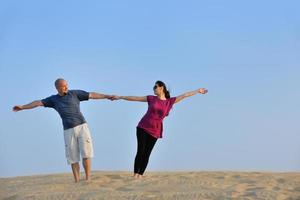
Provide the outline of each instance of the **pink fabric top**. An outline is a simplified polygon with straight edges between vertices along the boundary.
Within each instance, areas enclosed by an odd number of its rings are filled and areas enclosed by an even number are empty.
[[[163,119],[167,116],[168,116],[170,110],[175,102],[176,98],[177,97],[174,97],[164,100],[159,99],[157,96],[149,95],[151,96],[147,96],[148,108],[148,109],[146,113],[140,121],[138,125],[138,127],[143,129],[154,137],[157,138],[162,138],[163,126]]]

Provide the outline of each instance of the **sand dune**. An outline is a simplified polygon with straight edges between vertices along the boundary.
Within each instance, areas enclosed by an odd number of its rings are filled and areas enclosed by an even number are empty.
[[[78,184],[73,183],[73,178],[71,174],[61,174],[21,177],[9,178],[0,178],[0,200],[28,200],[40,200],[44,199],[55,200],[99,200],[103,199],[108,200],[138,200],[142,199],[149,200],[159,199],[164,200],[175,200],[214,199],[218,200],[231,199],[252,199],[275,200],[277,199],[300,200],[300,173],[271,173],[249,172],[153,172],[147,173],[145,178],[141,180],[137,180],[131,177],[131,173],[127,172],[93,172],[91,182],[82,181]]]

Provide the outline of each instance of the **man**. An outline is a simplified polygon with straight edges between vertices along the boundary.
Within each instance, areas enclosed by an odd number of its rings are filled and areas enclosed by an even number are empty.
[[[81,154],[82,158],[82,163],[84,168],[87,182],[90,178],[91,164],[91,159],[93,156],[93,148],[92,141],[89,129],[85,120],[80,110],[80,101],[85,101],[91,99],[109,99],[113,96],[92,92],[88,93],[88,92],[81,90],[68,90],[68,85],[66,80],[60,78],[55,81],[55,86],[58,92],[58,94],[50,96],[46,98],[41,100],[37,100],[25,105],[17,105],[13,107],[13,111],[17,112],[26,109],[31,109],[40,106],[48,107],[53,108],[58,112],[62,120],[63,124],[64,131],[65,151],[68,164],[71,164],[72,171],[74,176],[75,182],[79,182],[80,178],[80,168],[79,163]]]

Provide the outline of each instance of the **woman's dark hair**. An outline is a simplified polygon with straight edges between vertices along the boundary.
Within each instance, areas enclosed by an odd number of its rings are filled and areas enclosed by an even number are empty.
[[[159,80],[158,81],[157,80],[155,84],[161,87],[163,87],[163,91],[165,95],[165,96],[168,100],[170,97],[170,92],[168,91],[166,86],[165,83]]]

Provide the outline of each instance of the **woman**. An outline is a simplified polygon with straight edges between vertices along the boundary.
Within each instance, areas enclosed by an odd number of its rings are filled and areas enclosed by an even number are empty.
[[[205,94],[209,91],[203,88],[188,92],[176,97],[170,97],[170,94],[165,85],[162,81],[156,81],[155,85],[153,88],[155,96],[152,95],[139,97],[135,96],[113,96],[111,100],[117,100],[121,99],[125,100],[132,101],[148,102],[148,109],[146,113],[143,117],[138,124],[137,129],[137,142],[138,146],[134,164],[134,178],[142,178],[147,166],[150,155],[153,148],[158,138],[162,138],[163,126],[163,120],[168,114],[174,103],[177,103],[183,99],[194,95],[198,93]]]

